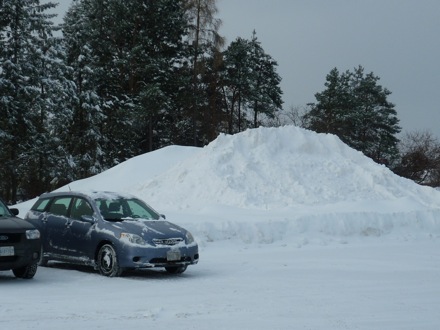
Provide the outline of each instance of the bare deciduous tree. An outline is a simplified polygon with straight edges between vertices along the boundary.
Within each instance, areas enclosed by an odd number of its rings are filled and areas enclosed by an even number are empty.
[[[435,187],[440,186],[440,144],[439,140],[435,138],[431,132],[427,131],[417,131],[415,132],[407,133],[401,140],[399,146],[401,157],[399,164],[395,167],[394,172],[397,174],[410,179],[422,185],[427,185]]]

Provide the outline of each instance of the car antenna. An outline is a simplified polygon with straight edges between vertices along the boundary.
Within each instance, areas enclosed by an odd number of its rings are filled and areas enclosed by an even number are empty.
[[[70,187],[70,185],[68,185],[69,191],[72,191]]]

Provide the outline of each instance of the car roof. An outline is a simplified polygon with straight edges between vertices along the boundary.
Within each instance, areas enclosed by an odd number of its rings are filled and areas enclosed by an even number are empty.
[[[111,199],[132,198],[136,198],[135,196],[125,193],[114,192],[108,191],[57,191],[55,192],[51,192],[40,195],[40,198],[48,198],[60,196],[74,196],[81,197],[90,198],[94,200],[99,199]]]

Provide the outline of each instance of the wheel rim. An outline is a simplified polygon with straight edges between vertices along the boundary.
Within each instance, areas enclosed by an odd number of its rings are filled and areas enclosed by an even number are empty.
[[[112,247],[108,246],[104,246],[101,250],[100,257],[99,263],[100,261],[100,267],[103,273],[107,274],[112,272],[114,268],[115,262],[115,256],[116,258],[115,252]]]

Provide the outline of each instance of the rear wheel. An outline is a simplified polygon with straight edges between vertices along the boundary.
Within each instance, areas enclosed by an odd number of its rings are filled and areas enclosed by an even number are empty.
[[[184,272],[187,268],[186,264],[185,266],[173,266],[165,267],[165,268],[168,273],[175,274],[180,274]]]
[[[98,267],[100,273],[105,276],[112,277],[120,276],[122,272],[122,268],[119,265],[116,251],[115,250],[112,245],[108,244],[104,244],[100,249],[98,253],[97,261]]]
[[[33,278],[37,271],[38,266],[37,263],[32,263],[34,264],[30,264],[24,267],[18,268],[12,270],[14,274],[17,278],[29,279]]]

